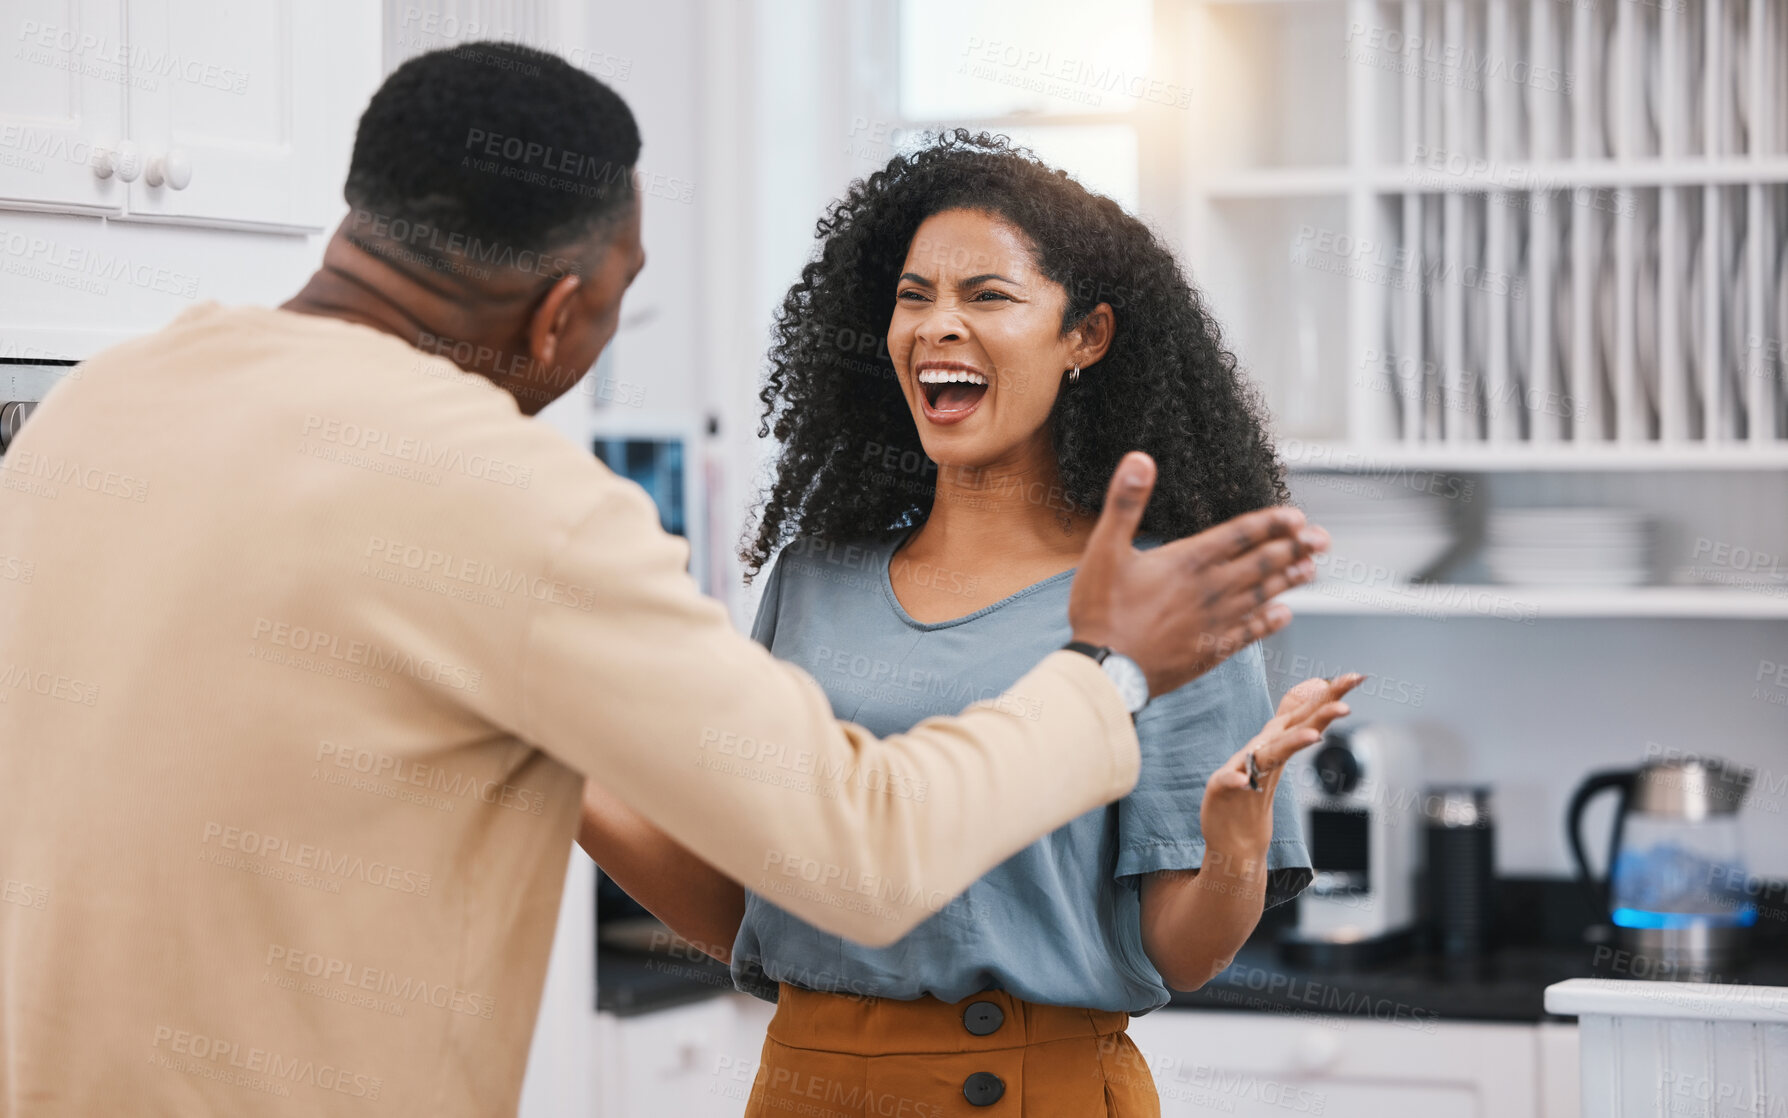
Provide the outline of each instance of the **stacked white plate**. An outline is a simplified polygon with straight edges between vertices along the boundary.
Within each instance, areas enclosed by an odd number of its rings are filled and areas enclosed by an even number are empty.
[[[1400,585],[1425,576],[1452,548],[1456,540],[1448,518],[1446,480],[1413,473],[1389,480],[1352,474],[1309,474],[1299,477],[1295,495],[1310,521],[1325,528],[1332,536],[1331,550],[1321,566],[1324,579],[1372,585]]]
[[[1492,580],[1505,584],[1571,586],[1636,586],[1651,581],[1651,524],[1642,513],[1616,508],[1573,507],[1494,510],[1487,521],[1485,560]]]

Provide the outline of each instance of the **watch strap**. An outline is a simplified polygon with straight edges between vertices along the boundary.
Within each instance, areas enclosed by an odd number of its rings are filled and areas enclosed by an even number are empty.
[[[1107,646],[1102,646],[1079,640],[1072,640],[1063,646],[1063,650],[1077,652],[1088,656],[1109,673],[1110,669],[1103,668],[1107,658],[1114,654],[1114,650]],[[1129,711],[1133,723],[1141,709],[1140,707]],[[1141,706],[1147,707],[1149,699],[1145,697]]]
[[[1072,640],[1063,646],[1063,650],[1078,652],[1088,656],[1093,659],[1096,663],[1103,664],[1104,660],[1112,653],[1112,649],[1106,646],[1095,645],[1089,642],[1077,640]]]

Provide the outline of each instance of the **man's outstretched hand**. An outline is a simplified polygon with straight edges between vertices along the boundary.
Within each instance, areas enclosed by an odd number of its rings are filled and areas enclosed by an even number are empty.
[[[1109,647],[1137,662],[1148,679],[1151,696],[1166,693],[1203,674],[1243,647],[1283,628],[1292,617],[1288,606],[1272,601],[1278,594],[1314,579],[1313,555],[1328,548],[1329,536],[1292,507],[1268,508],[1245,514],[1201,533],[1145,551],[1132,545],[1157,475],[1153,459],[1139,451],[1126,454],[1115,472],[1102,510],[1072,584],[1069,613],[1074,639]]]

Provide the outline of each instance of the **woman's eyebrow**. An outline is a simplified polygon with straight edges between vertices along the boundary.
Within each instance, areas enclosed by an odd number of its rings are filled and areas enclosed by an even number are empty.
[[[998,273],[983,273],[963,279],[957,286],[964,287],[971,287],[990,280],[995,280],[1016,286],[1023,286],[1019,282]],[[914,272],[905,272],[898,278],[902,281],[909,281],[929,286],[935,286],[933,281]]]

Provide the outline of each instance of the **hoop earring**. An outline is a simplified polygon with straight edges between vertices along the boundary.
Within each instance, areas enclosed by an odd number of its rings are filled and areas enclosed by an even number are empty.
[[[1068,374],[1068,379],[1071,384],[1077,383],[1080,376],[1080,367],[1077,362]]]

